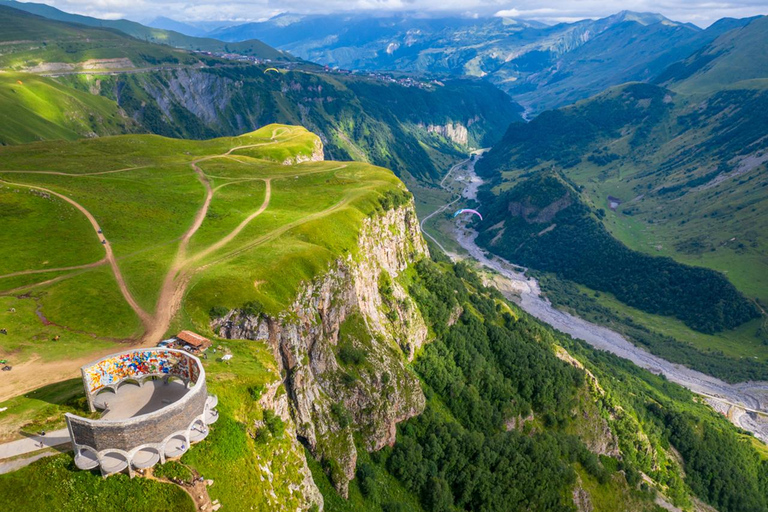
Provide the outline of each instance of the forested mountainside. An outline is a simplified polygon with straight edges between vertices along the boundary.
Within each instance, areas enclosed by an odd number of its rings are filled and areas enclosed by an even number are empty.
[[[0,129],[3,144],[50,138],[100,135],[140,131],[175,137],[204,138],[226,135],[236,135],[273,122],[303,124],[320,134],[330,158],[360,160],[391,168],[399,174],[408,173],[420,179],[431,180],[439,176],[438,168],[457,158],[470,147],[490,146],[502,135],[510,119],[518,118],[519,107],[504,93],[479,80],[424,81],[412,86],[369,78],[325,73],[321,68],[310,66],[283,72],[266,71],[269,65],[244,64],[139,41],[116,31],[58,22],[2,6],[2,39],[17,42],[6,47],[0,62],[6,69],[57,75],[54,79],[4,73],[1,81],[9,106],[4,112],[11,122]],[[46,45],[31,45],[28,41],[43,37]],[[14,116],[25,111],[28,121]]]
[[[403,72],[477,76],[486,78],[535,112],[568,104],[624,82],[651,80],[669,65],[688,56],[728,30],[746,24],[749,20],[724,19],[703,30],[693,25],[675,22],[657,14],[624,12],[601,19],[548,26],[537,22],[498,17],[425,17],[410,13],[386,15],[302,15],[284,14],[267,21],[223,28],[213,33],[216,37],[233,42],[256,37],[308,60],[348,69],[398,70]]]
[[[553,273],[609,296],[560,300],[609,324],[628,324],[634,339],[671,358],[730,379],[765,378],[765,304],[767,299],[766,232],[768,169],[763,141],[768,131],[765,79],[768,67],[756,57],[749,58],[755,47],[765,46],[765,18],[758,18],[748,25],[724,35],[696,55],[669,68],[660,79],[666,86],[628,83],[571,106],[544,113],[531,122],[512,124],[501,142],[478,163],[477,170],[489,180],[491,221],[485,223],[480,240],[487,248],[520,263]],[[675,316],[693,330],[710,334],[726,329],[721,336],[702,336],[657,316]],[[709,307],[726,308],[718,311],[703,308],[705,293],[692,282],[707,283]],[[697,320],[682,311],[695,315],[709,311]],[[702,359],[693,348],[710,355]],[[673,348],[675,340],[688,343]],[[677,290],[665,300],[662,294]],[[571,296],[584,293],[573,288]]]

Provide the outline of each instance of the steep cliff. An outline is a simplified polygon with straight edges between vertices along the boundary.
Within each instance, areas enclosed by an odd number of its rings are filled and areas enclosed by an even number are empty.
[[[412,203],[366,218],[360,234],[357,252],[338,259],[325,274],[306,284],[290,308],[278,316],[250,315],[236,309],[213,324],[222,338],[264,340],[270,345],[283,375],[291,412],[299,438],[322,463],[340,493],[346,495],[349,481],[354,477],[357,455],[353,434],[359,434],[367,451],[376,450],[395,443],[396,424],[420,413],[425,405],[425,399],[417,378],[406,362],[427,339],[426,325],[414,302],[398,282],[397,277],[412,264],[427,255],[427,248],[421,236]]]

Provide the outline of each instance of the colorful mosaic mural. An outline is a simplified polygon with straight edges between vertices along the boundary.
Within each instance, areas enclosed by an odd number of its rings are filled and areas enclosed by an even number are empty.
[[[108,386],[114,385],[127,378],[139,378],[150,375],[163,375],[176,376],[195,383],[199,375],[199,369],[192,359],[186,355],[162,350],[144,350],[146,351],[130,352],[113,356],[84,369],[86,384],[90,394]]]

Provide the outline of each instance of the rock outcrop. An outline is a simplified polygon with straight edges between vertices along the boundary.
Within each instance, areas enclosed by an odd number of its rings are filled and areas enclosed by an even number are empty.
[[[311,154],[298,154],[292,157],[287,158],[281,163],[284,165],[293,165],[304,162],[316,162],[324,160],[324,155],[323,144],[319,136],[315,141],[313,150]]]
[[[426,404],[417,376],[407,367],[407,361],[427,339],[427,327],[417,307],[398,280],[398,276],[410,265],[428,255],[413,206],[409,205],[375,214],[364,221],[356,252],[336,260],[325,274],[304,285],[291,307],[278,316],[247,316],[237,309],[213,324],[221,337],[262,340],[270,344],[282,373],[292,416],[299,438],[322,463],[338,490],[346,496],[349,481],[354,477],[357,453],[352,433],[358,433],[366,450],[375,450],[394,443],[397,423],[420,413]]]
[[[313,479],[304,454],[303,448],[296,438],[296,428],[291,416],[288,396],[279,379],[267,387],[258,402],[264,410],[270,410],[283,421],[286,428],[285,434],[293,441],[290,445],[290,459],[301,461],[298,471],[301,479],[300,483],[294,483],[289,486],[290,493],[301,497],[301,510],[309,510],[315,504],[320,512],[324,509],[324,499]],[[260,467],[265,466],[269,472],[270,461],[256,460]],[[257,429],[264,428],[264,421],[254,424]],[[277,500],[269,506],[279,507]],[[274,492],[271,492],[270,498],[274,497]],[[280,470],[276,467],[272,472]],[[271,461],[272,465],[276,464],[275,461]]]

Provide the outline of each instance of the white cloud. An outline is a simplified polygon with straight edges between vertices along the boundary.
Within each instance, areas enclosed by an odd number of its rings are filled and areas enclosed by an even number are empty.
[[[476,15],[513,17],[553,22],[606,16],[621,10],[661,13],[671,19],[706,26],[723,17],[743,17],[768,13],[767,0],[727,0],[723,1],[691,0],[429,0],[236,0],[230,1],[194,0],[47,0],[49,4],[66,11],[106,18],[125,17],[136,20],[146,21],[160,15],[183,21],[226,20],[254,21],[262,20],[282,12],[307,13],[397,11],[432,14],[441,13],[470,16]]]

